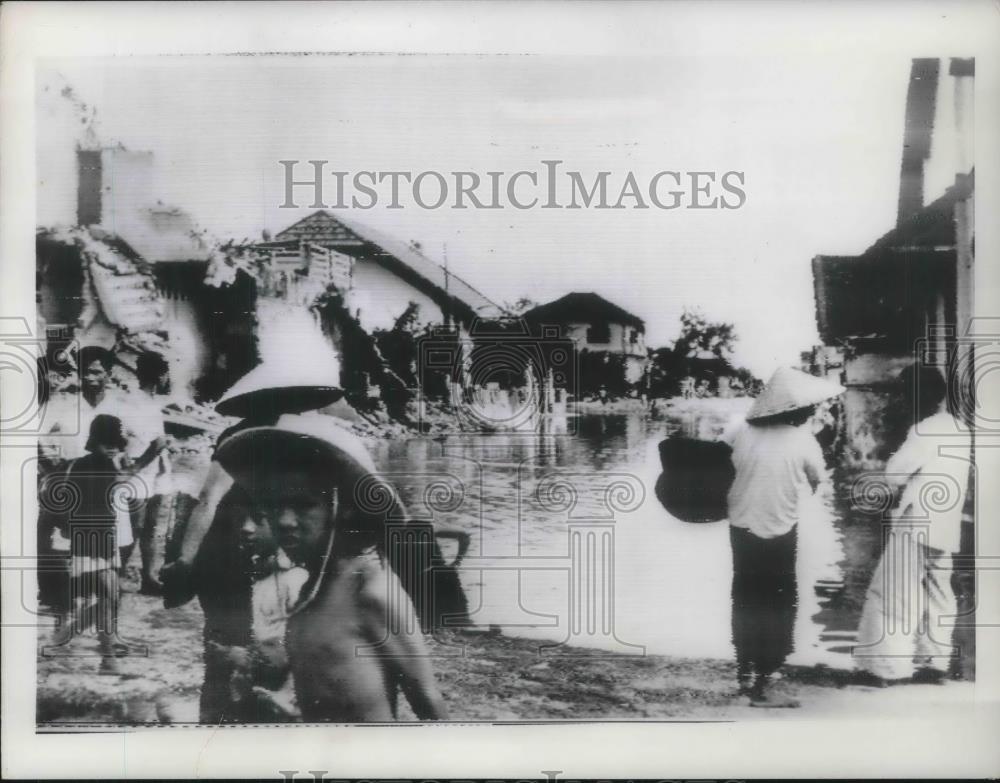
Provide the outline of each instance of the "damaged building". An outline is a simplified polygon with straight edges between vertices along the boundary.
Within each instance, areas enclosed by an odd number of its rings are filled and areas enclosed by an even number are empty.
[[[915,59],[912,64],[907,102],[896,225],[859,256],[817,256],[813,261],[817,324],[823,342],[843,353],[845,466],[857,470],[879,469],[912,422],[905,419],[895,380],[903,369],[918,360],[938,366],[953,379],[970,378],[957,364],[968,360],[958,345],[973,319],[974,227],[974,170],[971,163],[974,60]],[[972,389],[952,389],[952,398],[971,398]],[[933,171],[938,175],[939,196],[926,176]]]
[[[127,367],[139,350],[156,350],[168,358],[174,390],[195,398],[213,394],[251,367],[255,361],[246,317],[254,307],[253,294],[249,289],[241,296],[205,285],[206,273],[218,256],[217,247],[184,211],[152,201],[153,156],[149,153],[112,147],[78,150],[77,226],[44,228],[36,233],[36,262],[39,315],[44,324],[49,355],[71,341],[115,349],[121,363]]]
[[[117,147],[77,150],[78,175],[77,226],[48,228],[37,231],[37,276],[38,310],[52,360],[71,342],[114,347],[123,367],[134,367],[134,357],[142,350],[157,350],[169,360],[174,391],[195,401],[213,401],[240,376],[277,350],[330,351],[345,359],[342,382],[355,400],[380,397],[386,384],[401,385],[380,356],[371,334],[391,327],[408,312],[418,327],[445,325],[466,339],[476,319],[496,317],[503,311],[477,290],[423,255],[417,247],[319,211],[264,241],[218,242],[201,230],[186,211],[153,201],[153,155]]]
[[[417,305],[417,322],[423,325],[454,325],[467,333],[476,320],[492,320],[503,314],[499,306],[461,278],[425,256],[418,244],[400,241],[370,227],[363,227],[348,219],[320,210],[288,227],[275,236],[275,241],[305,241],[350,259],[348,286],[351,311],[367,332],[390,328],[412,303]]]

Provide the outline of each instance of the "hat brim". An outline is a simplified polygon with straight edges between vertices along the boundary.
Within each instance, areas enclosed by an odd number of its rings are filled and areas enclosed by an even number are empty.
[[[332,486],[345,472],[360,475],[368,474],[369,470],[347,451],[324,441],[302,434],[289,432],[272,427],[257,427],[241,431],[226,439],[217,449],[216,458],[224,469],[241,485],[250,488],[258,484],[261,478],[275,469],[301,469],[321,480],[328,476]]]
[[[336,402],[344,396],[343,389],[335,386],[295,386],[258,389],[223,397],[215,406],[217,412],[225,416],[248,418],[285,413],[299,413],[320,409]]]
[[[828,379],[823,379],[793,368],[780,367],[773,375],[746,415],[746,421],[758,421],[809,408],[840,395],[845,391],[843,386]]]
[[[374,463],[360,439],[337,424],[333,418],[319,414],[283,415],[275,425],[253,427],[238,431],[221,442],[216,451],[216,459],[240,487],[251,492],[264,485],[272,485],[275,476],[287,475],[288,470],[300,470],[312,485],[325,489],[336,486],[348,494],[360,510],[374,513],[388,512],[398,504],[399,500],[393,487],[377,474]]]
[[[772,408],[760,413],[753,413],[749,414],[745,417],[747,421],[760,421],[783,416],[790,413],[814,407],[828,399],[832,399],[835,395],[830,395],[830,397],[825,397],[815,402],[810,402],[788,406],[778,409]]]

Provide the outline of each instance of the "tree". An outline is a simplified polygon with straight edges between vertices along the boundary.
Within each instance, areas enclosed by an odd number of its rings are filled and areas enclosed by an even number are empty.
[[[391,370],[404,381],[407,386],[413,389],[417,384],[416,364],[417,360],[417,348],[419,305],[411,301],[405,310],[396,320],[392,328],[387,330],[381,329],[373,331],[373,336],[383,357]]]
[[[732,354],[738,338],[735,332],[735,327],[732,323],[718,322],[709,322],[700,309],[685,309],[681,316],[681,332],[674,345],[674,351],[679,357],[694,358],[702,351],[711,353],[721,359],[728,359]]]
[[[679,393],[681,380],[685,377],[693,377],[696,381],[707,380],[713,383],[721,376],[728,375],[739,377],[745,388],[754,381],[753,376],[747,370],[734,368],[731,360],[738,337],[733,323],[709,321],[699,309],[685,309],[680,318],[681,326],[679,335],[672,346],[660,348],[650,352],[650,393],[654,396],[673,396]]]
[[[388,415],[405,424],[410,424],[407,407],[413,396],[405,381],[395,372],[381,352],[376,338],[366,332],[358,319],[350,311],[342,294],[332,284],[327,292],[318,299],[311,308],[319,315],[325,332],[331,336],[341,355],[341,382],[345,392],[345,398],[352,407],[363,413],[374,413],[383,408]],[[380,398],[369,397],[369,384],[379,386]]]

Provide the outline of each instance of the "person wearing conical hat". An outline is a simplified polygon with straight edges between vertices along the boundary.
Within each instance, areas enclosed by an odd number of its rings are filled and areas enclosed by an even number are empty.
[[[238,417],[240,421],[220,435],[218,443],[238,429],[275,421],[283,413],[298,413],[323,408],[342,399],[339,362],[328,356],[320,356],[309,362],[277,362],[259,364],[235,382],[216,404],[216,411],[225,416]],[[232,480],[214,458],[199,495],[199,502],[175,548],[178,552],[160,573],[167,587],[166,602],[168,608],[181,605],[194,596],[188,577],[207,533],[214,524],[219,504],[233,486]]]
[[[250,498],[251,514],[269,525],[280,549],[310,574],[287,621],[286,646],[299,709],[305,721],[380,722],[396,719],[397,687],[403,691],[418,719],[442,719],[447,716],[436,685],[414,605],[388,560],[385,513],[368,502],[374,495],[392,499],[394,490],[377,476],[374,465],[360,440],[337,424],[332,417],[309,413],[283,415],[273,424],[240,429],[221,442],[216,452],[219,463]]]
[[[793,701],[777,702],[767,694],[770,680],[791,651],[797,602],[796,561],[798,511],[800,497],[817,489],[825,469],[821,448],[806,425],[819,403],[844,391],[840,386],[794,369],[779,367],[752,406],[743,425],[731,437],[735,477],[728,493],[730,532],[733,560],[732,607],[732,631],[737,660],[737,674],[741,693],[748,694],[754,706],[796,706]]]
[[[247,561],[242,530],[249,511],[249,498],[213,456],[196,504],[186,524],[169,544],[167,562],[159,573],[166,609],[181,606],[197,596],[204,613],[205,670],[200,700],[200,721],[209,725],[238,719],[239,712],[231,697],[232,662],[217,649],[249,646],[252,632],[252,564]],[[219,436],[219,445],[230,435],[250,427],[274,423],[283,414],[307,411],[331,405],[342,397],[339,363],[331,356],[322,353],[306,361],[271,361],[262,363],[240,378],[220,399],[215,409],[224,415],[242,419]]]

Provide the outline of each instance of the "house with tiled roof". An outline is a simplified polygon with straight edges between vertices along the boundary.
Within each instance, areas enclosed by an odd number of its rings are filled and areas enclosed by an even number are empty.
[[[419,307],[417,320],[424,324],[453,323],[467,328],[477,319],[492,319],[502,314],[502,308],[470,284],[423,254],[418,245],[396,239],[343,216],[320,210],[302,219],[275,235],[274,242],[303,241],[351,258],[349,298],[351,308],[367,331],[390,328],[414,301]]]
[[[541,334],[540,327],[558,327],[560,337],[573,340],[578,352],[591,354],[595,353],[622,357],[626,383],[635,385],[642,379],[648,360],[645,342],[645,324],[642,319],[596,293],[590,292],[573,292],[551,302],[540,305],[524,313],[523,318],[535,334]]]

